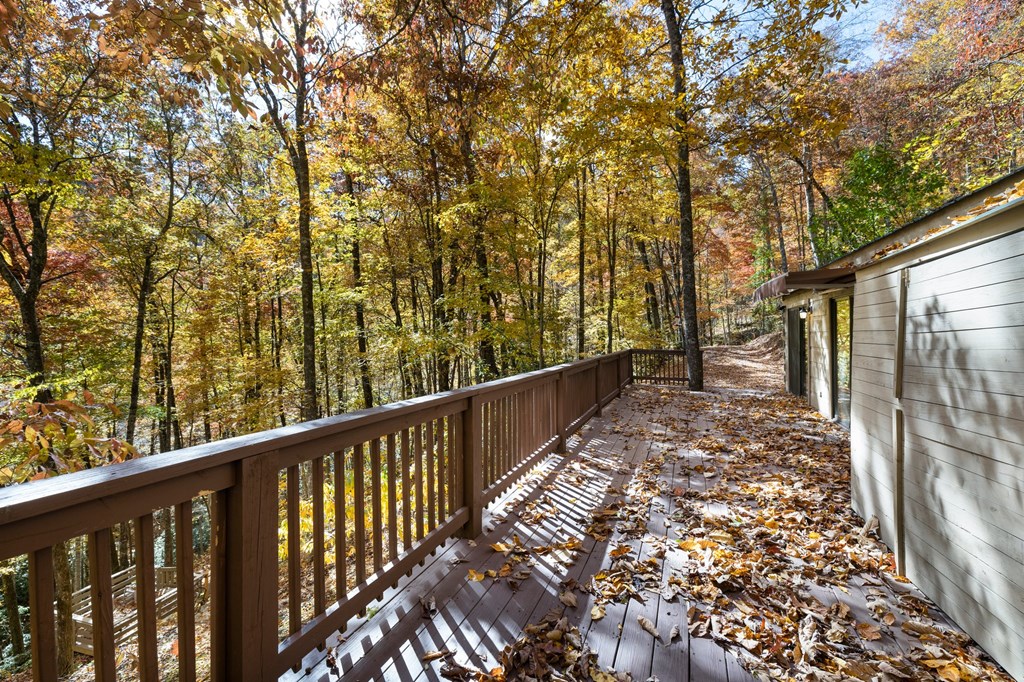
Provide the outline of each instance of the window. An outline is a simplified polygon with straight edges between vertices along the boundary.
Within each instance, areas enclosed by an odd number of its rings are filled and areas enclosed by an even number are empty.
[[[839,423],[848,428],[850,424],[851,404],[852,344],[852,297],[831,299],[830,306],[831,348],[832,368],[832,415]]]

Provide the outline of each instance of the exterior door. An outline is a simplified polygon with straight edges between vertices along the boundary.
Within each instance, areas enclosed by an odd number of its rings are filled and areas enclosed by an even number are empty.
[[[799,310],[790,308],[787,312],[787,390],[794,395],[807,396],[807,358],[806,319],[801,319]]]

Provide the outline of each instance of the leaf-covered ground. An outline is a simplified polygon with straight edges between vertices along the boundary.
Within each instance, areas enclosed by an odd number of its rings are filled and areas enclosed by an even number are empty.
[[[493,665],[480,667],[456,662],[457,650],[430,652],[424,661],[449,680],[613,680],[658,678],[666,660],[681,660],[683,667],[659,679],[710,679],[694,673],[694,653],[715,645],[728,651],[718,679],[738,679],[724,670],[739,663],[755,678],[777,680],[1006,680],[1010,679],[924,596],[895,571],[893,556],[877,537],[873,522],[859,518],[850,507],[848,434],[810,409],[805,402],[781,393],[780,347],[772,337],[738,348],[709,349],[706,358],[710,389],[702,394],[675,388],[631,387],[592,442],[622,444],[619,485],[608,483],[603,499],[590,510],[583,539],[603,553],[603,561],[559,584],[559,606],[528,626]],[[579,542],[559,547],[526,548],[514,532],[490,549],[505,556],[500,568],[482,572],[468,566],[467,581],[506,581],[513,590],[532,578],[530,568],[538,552],[567,551],[575,563]],[[609,475],[609,461],[591,456],[589,444],[549,485],[583,487]],[[517,507],[518,524],[541,524],[559,513],[549,495],[543,495]]]

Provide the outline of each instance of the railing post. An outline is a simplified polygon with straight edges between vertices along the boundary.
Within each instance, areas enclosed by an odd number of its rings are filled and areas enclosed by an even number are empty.
[[[615,358],[616,380],[616,390],[615,392],[617,397],[621,395],[621,391],[623,383],[622,360],[622,354]]]
[[[277,591],[278,556],[277,547],[278,525],[278,472],[272,462],[272,452],[240,460],[235,485],[228,490],[225,518],[227,583],[224,597],[226,626],[227,679],[259,682],[274,678],[278,648],[278,614]]]
[[[558,440],[555,448],[555,452],[564,454],[567,450],[566,423],[567,423],[566,407],[566,396],[567,392],[565,371],[563,370],[558,373],[556,381],[556,425]]]
[[[469,518],[461,533],[462,537],[472,539],[477,537],[482,533],[483,499],[482,439],[481,434],[482,400],[478,394],[469,396],[467,410],[463,413],[462,428],[463,484],[464,504],[469,512]]]
[[[628,378],[629,384],[633,384],[635,382],[634,373],[634,351],[631,347],[628,352],[627,360],[628,370]]]
[[[600,359],[599,357],[595,359],[594,372],[594,399],[596,407],[595,417],[602,417],[602,408],[600,390],[600,378],[601,366]]]
[[[57,646],[55,634],[54,601],[55,594],[54,583],[53,548],[46,548],[29,554],[29,574],[32,670],[34,682],[44,682],[58,679],[56,654]],[[64,551],[59,544],[58,551]]]

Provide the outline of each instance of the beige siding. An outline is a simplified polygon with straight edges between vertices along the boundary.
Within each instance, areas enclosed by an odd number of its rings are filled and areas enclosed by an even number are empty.
[[[899,275],[889,273],[873,277],[858,277],[854,295],[851,443],[852,462],[851,471],[852,491],[855,510],[865,518],[878,517],[882,538],[893,538],[895,531],[893,496],[892,420],[893,400],[893,379],[896,337],[896,323]]]
[[[1024,232],[1016,232],[923,262],[907,261],[908,273],[902,386],[898,386],[895,371],[900,267],[893,263],[860,271],[855,294],[853,416],[851,431],[854,505],[861,514],[879,516],[883,538],[891,543],[902,537],[907,575],[1016,677],[1024,681]],[[893,412],[898,405],[904,412],[903,462],[898,471],[894,463]],[[898,480],[904,489],[901,505],[893,496]],[[895,514],[902,508],[902,526],[897,533]],[[969,244],[970,234],[957,237]]]

